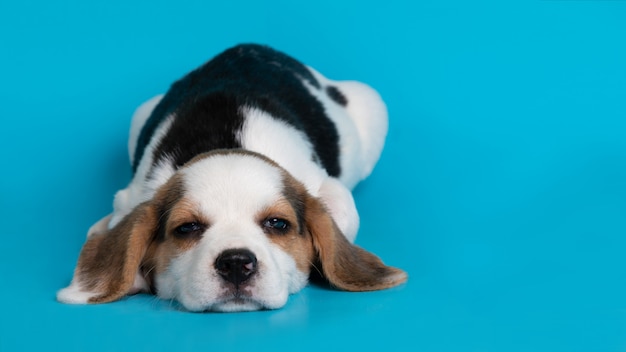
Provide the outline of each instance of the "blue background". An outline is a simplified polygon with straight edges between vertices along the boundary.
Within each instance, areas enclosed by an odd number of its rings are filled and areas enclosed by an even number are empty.
[[[537,351],[626,351],[626,1],[330,1],[301,2],[287,1],[4,1],[0,2],[0,144],[2,175],[0,186],[0,351],[54,349],[69,351],[190,350],[236,348],[292,350]],[[387,102],[390,114],[390,131],[383,156],[373,175],[354,191],[363,222],[357,243],[381,256],[388,264],[406,269],[411,277],[406,285],[386,291],[367,293],[334,292],[314,285],[293,296],[282,310],[235,314],[198,314],[183,312],[146,294],[99,306],[70,306],[55,302],[55,291],[68,284],[88,226],[110,211],[113,194],[130,180],[125,144],[133,108],[223,49],[241,42],[263,42],[290,54],[333,79],[359,79],[375,87]]]

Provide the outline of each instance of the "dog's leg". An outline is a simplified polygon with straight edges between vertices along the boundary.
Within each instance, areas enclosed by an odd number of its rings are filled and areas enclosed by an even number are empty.
[[[360,220],[351,191],[341,182],[335,178],[329,177],[322,183],[318,194],[333,219],[346,238],[350,243],[354,243],[359,227]]]
[[[361,143],[362,160],[361,179],[364,179],[370,175],[375,165],[379,159],[384,145],[388,129],[388,116],[386,106],[378,93],[373,89],[367,85],[356,81],[338,81],[334,83],[338,88],[341,93],[345,94],[348,102],[346,108],[348,114],[356,126]]]

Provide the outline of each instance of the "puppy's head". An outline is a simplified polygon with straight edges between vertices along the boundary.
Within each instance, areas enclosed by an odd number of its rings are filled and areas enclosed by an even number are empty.
[[[386,266],[374,255],[349,243],[340,231],[320,200],[310,195],[303,186],[278,165],[260,155],[241,151],[221,151],[201,155],[179,170],[157,193],[153,199],[140,205],[112,229],[90,236],[82,249],[71,286],[58,292],[58,300],[69,303],[99,303],[113,301],[143,288],[149,288],[161,298],[175,299],[190,311],[236,311],[279,308],[285,304],[289,294],[298,291],[306,285],[311,270],[318,270],[337,288],[350,291],[379,290],[397,285],[407,280],[404,271]]]

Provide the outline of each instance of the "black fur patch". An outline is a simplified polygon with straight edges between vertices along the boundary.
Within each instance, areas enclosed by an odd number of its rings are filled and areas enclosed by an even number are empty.
[[[333,86],[327,86],[326,91],[327,95],[334,101],[342,106],[347,106],[348,102],[347,98],[345,96],[337,87]]]
[[[257,108],[303,131],[313,145],[317,158],[331,176],[339,176],[341,172],[339,161],[339,136],[334,124],[326,114],[322,105],[307,89],[300,80],[305,80],[314,87],[321,89],[320,84],[305,66],[288,56],[265,46],[246,44],[229,49],[173,84],[147,121],[139,136],[134,159],[133,172],[135,172],[149,142],[158,126],[173,112],[176,116],[172,127],[155,150],[155,163],[165,157],[173,158],[175,164],[178,168],[198,154],[216,149],[241,148],[235,134],[242,129],[243,119],[240,112],[241,107]]]
[[[236,132],[242,128],[243,118],[239,111],[239,105],[234,97],[219,93],[215,93],[199,99],[194,104],[183,104],[176,112],[176,116],[168,132],[155,150],[155,161],[165,156],[174,162],[174,167],[179,168],[199,154],[217,149],[232,149],[242,147],[236,138]]]

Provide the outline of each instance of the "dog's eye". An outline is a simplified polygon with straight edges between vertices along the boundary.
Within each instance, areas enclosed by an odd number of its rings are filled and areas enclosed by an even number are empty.
[[[195,222],[189,222],[191,223],[186,223],[177,227],[175,230],[175,235],[182,237],[185,237],[196,234],[204,230],[205,226],[199,223]]]
[[[263,227],[273,232],[283,233],[289,230],[290,226],[289,222],[287,220],[278,218],[269,218],[263,221]]]

